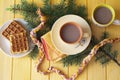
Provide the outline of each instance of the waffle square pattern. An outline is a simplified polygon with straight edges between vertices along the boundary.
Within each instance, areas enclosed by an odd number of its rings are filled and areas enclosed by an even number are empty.
[[[22,25],[18,23],[18,22],[14,20],[14,21],[10,23],[8,27],[2,32],[2,35],[8,39],[9,41],[10,39],[9,40],[10,37],[8,36],[12,35],[22,32],[26,33],[26,31],[22,26]]]
[[[2,33],[2,34],[5,38],[9,40],[10,44],[10,49],[12,54],[16,54],[24,52],[27,52],[29,49],[28,45],[28,41],[26,32],[27,32],[20,23],[14,20],[8,25],[8,26]]]
[[[25,33],[20,33],[18,34],[10,35],[11,48],[11,52],[14,53],[20,53],[28,51],[28,41]]]

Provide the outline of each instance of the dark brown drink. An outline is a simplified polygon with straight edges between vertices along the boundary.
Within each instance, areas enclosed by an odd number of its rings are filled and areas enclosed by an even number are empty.
[[[101,7],[97,8],[94,12],[94,18],[96,21],[97,22],[101,24],[107,24],[111,21],[112,17],[112,13],[108,8],[104,7]]]
[[[73,22],[70,22],[65,24],[61,27],[60,32],[60,36],[63,41],[67,43],[74,43],[81,39],[82,35],[82,31],[79,25]]]

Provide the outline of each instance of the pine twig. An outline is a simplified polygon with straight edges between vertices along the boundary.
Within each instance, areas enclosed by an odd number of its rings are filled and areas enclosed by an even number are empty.
[[[35,59],[37,56],[39,51],[37,46],[35,46],[33,50],[29,53],[29,56],[33,59]]]
[[[117,52],[116,52],[112,54],[111,55],[104,50],[103,50],[108,57],[112,60],[118,65],[120,66],[120,63],[114,58],[117,56]],[[116,54],[114,57],[113,54]]]

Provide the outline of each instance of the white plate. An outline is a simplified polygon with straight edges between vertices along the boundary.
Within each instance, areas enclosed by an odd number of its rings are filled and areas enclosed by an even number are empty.
[[[73,55],[81,52],[86,49],[90,42],[91,38],[91,30],[89,24],[82,18],[76,15],[66,15],[62,17],[57,20],[54,24],[51,31],[51,38],[53,45],[54,43],[55,48],[59,50],[61,52],[68,55]],[[90,34],[89,35],[88,39],[87,37],[86,40],[86,41],[83,46],[79,46],[78,47],[79,43],[75,44],[68,44],[63,41],[60,37],[60,34],[59,33],[61,28],[63,24],[67,23],[68,22],[75,22],[79,24],[80,24],[81,28],[82,26],[83,32]]]
[[[22,19],[13,19],[15,20],[22,24],[24,26],[28,33],[27,36],[28,38],[29,50],[26,52],[18,54],[11,54],[10,49],[10,43],[2,34],[2,33],[13,20],[10,20],[4,23],[0,28],[1,28],[0,31],[0,48],[3,52],[4,54],[11,57],[15,57],[16,58],[25,56],[31,52],[34,47],[34,45],[31,40],[29,36],[29,34],[30,30],[26,27],[28,23]]]

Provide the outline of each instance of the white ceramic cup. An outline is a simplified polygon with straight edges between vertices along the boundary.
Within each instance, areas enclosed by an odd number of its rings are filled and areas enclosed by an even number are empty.
[[[63,24],[60,30],[60,36],[62,41],[68,44],[72,44],[79,43],[83,44],[83,40],[82,42],[83,38],[85,38],[89,37],[89,34],[84,32],[79,24],[75,22],[68,22],[64,24]]]

